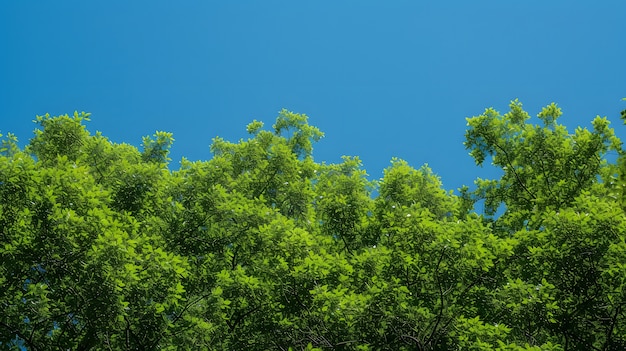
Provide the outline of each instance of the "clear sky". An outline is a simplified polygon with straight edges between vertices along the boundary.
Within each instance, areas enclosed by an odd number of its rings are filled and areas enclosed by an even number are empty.
[[[142,136],[161,130],[174,132],[173,169],[183,155],[191,160],[210,159],[209,145],[215,135],[234,141],[247,137],[244,127],[253,119],[262,120],[270,127],[281,108],[308,114],[310,122],[327,134],[314,148],[315,161],[339,162],[341,155],[359,155],[372,179],[380,178],[393,155],[404,159],[417,168],[427,162],[449,190],[471,184],[476,177],[489,177],[494,171],[477,168],[463,146],[466,117],[477,115],[492,106],[504,113],[511,99],[519,98],[532,116],[548,103],[555,101],[565,112],[560,121],[570,128],[589,126],[595,115],[608,116],[622,139],[626,141],[626,127],[620,124],[618,112],[626,107],[620,99],[626,96],[626,1],[417,1],[207,1],[2,1],[0,7],[0,132],[15,132],[24,144],[32,135],[34,115],[71,113],[75,110],[93,113],[87,128],[101,131],[113,141],[140,145]]]

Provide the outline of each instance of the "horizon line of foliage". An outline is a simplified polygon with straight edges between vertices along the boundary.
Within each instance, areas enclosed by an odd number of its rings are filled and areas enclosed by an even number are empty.
[[[142,150],[128,144],[115,144],[99,133],[91,134],[84,125],[90,114],[36,117],[40,127],[24,149],[19,148],[15,135],[9,133],[0,144],[0,350],[546,350],[626,350],[626,156],[606,117],[593,119],[591,130],[578,127],[572,134],[558,121],[562,111],[553,103],[540,110],[537,125],[516,99],[504,115],[491,108],[468,120],[465,145],[478,166],[489,160],[504,173],[499,179],[477,179],[474,188],[462,187],[459,197],[443,189],[440,179],[426,165],[417,169],[394,157],[381,180],[369,181],[358,157],[345,156],[339,164],[315,163],[312,145],[324,135],[304,115],[282,110],[269,131],[257,120],[246,126],[250,138],[234,143],[216,137],[211,147],[212,160],[192,162],[182,159],[180,170],[168,170],[169,150],[174,140],[172,133],[160,132],[143,139]],[[474,204],[484,201],[484,213],[475,213]],[[606,161],[609,151],[619,154],[617,162]]]

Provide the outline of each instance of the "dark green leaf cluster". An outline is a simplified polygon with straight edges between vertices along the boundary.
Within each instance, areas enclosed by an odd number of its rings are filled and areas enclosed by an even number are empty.
[[[369,181],[358,157],[346,157],[338,164],[317,163],[312,156],[313,144],[324,135],[304,115],[282,110],[270,131],[257,120],[248,125],[249,138],[235,143],[216,137],[211,147],[212,160],[193,162],[183,159],[179,170],[168,169],[172,133],[160,132],[143,139],[142,151],[131,145],[113,143],[99,133],[91,135],[84,125],[90,114],[37,117],[40,128],[25,149],[19,149],[15,135],[7,134],[0,145],[0,350],[593,350],[622,350],[626,348],[626,222],[623,207],[623,157],[614,165],[604,159],[609,150],[623,152],[606,119],[594,119],[592,131],[580,128],[571,134],[559,123],[560,109],[552,103],[538,114],[541,125],[528,124],[530,117],[516,100],[504,116],[492,109],[468,120],[466,146],[479,165],[489,157],[504,171],[500,180],[477,180],[474,189],[465,187],[459,196],[443,189],[440,179],[426,165],[417,169],[394,157],[381,180]],[[485,201],[485,214],[472,211],[477,201]]]

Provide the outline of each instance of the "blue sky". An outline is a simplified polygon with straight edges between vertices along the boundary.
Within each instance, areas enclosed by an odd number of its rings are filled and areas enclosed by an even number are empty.
[[[113,141],[140,145],[142,136],[161,130],[173,132],[176,140],[172,150],[173,169],[183,155],[191,160],[210,159],[209,145],[215,135],[234,141],[247,137],[244,127],[253,119],[262,120],[270,127],[281,108],[303,113],[326,134],[313,150],[316,161],[339,162],[342,155],[359,155],[372,179],[379,178],[393,156],[401,157],[417,168],[426,162],[442,179],[447,190],[471,184],[476,177],[491,177],[495,171],[476,167],[463,146],[466,117],[477,115],[492,106],[505,113],[510,100],[519,98],[532,116],[548,103],[556,101],[565,113],[560,121],[572,130],[577,126],[589,126],[595,115],[608,116],[622,139],[626,139],[626,127],[620,124],[618,112],[626,107],[620,99],[626,95],[626,1],[271,1],[3,1],[0,7],[0,133],[15,132],[23,143],[32,136],[34,115],[71,113],[75,110],[93,113],[87,128],[101,131]]]

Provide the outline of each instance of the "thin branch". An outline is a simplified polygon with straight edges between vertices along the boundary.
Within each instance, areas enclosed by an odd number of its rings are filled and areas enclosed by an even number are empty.
[[[417,346],[419,351],[424,350],[424,345],[422,345],[422,342],[418,339],[417,338],[410,335],[408,335],[404,334],[406,335],[401,335],[401,338],[404,338],[412,340]]]
[[[609,350],[609,348],[611,344],[612,335],[615,325],[617,321],[617,318],[621,312],[621,306],[618,306],[611,320],[611,321],[610,325],[606,333],[606,341],[604,346],[604,350]]]
[[[14,333],[27,344],[27,345],[31,350],[36,351],[40,349],[33,343],[31,338],[26,337],[26,335],[22,334],[19,330],[11,328],[9,325],[4,323],[5,322],[0,322],[0,326],[4,327],[6,329],[10,331],[8,332]]]
[[[439,278],[439,271],[440,265],[444,256],[445,250],[445,246],[442,250],[435,269],[434,274],[437,282],[439,293],[440,307],[437,316],[436,321],[428,338],[427,337],[426,345],[428,345],[434,340],[435,334],[443,316],[444,304],[444,294],[441,282]]]
[[[498,144],[494,142],[494,145],[503,152],[505,156],[507,161],[507,165],[512,171],[519,185],[531,196],[533,200],[536,200],[536,196],[528,189],[516,171],[514,166],[513,165],[509,155],[507,151],[502,147]]]

